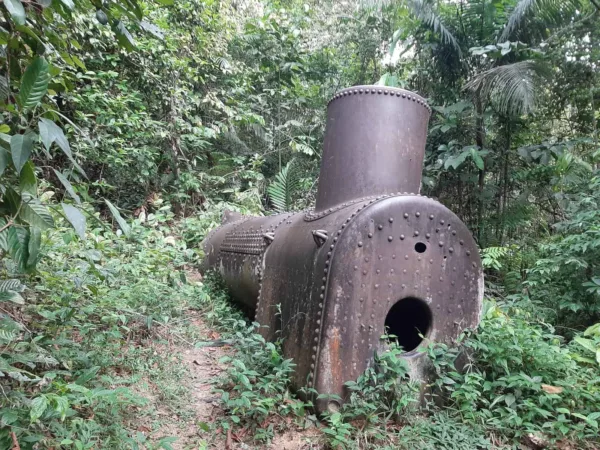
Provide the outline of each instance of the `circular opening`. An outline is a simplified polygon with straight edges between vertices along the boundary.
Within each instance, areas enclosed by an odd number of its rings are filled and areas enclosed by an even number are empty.
[[[405,352],[410,352],[416,349],[424,339],[420,336],[426,336],[431,326],[432,320],[432,315],[427,303],[417,298],[409,297],[401,300],[394,304],[388,313],[385,319],[385,328],[387,333],[391,339],[395,339]]]
[[[421,242],[417,242],[414,248],[417,253],[423,253],[426,251],[427,247],[425,243]]]

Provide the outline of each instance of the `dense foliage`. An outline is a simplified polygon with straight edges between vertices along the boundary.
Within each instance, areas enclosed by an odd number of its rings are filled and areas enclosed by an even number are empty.
[[[170,448],[176,437],[150,438],[130,422],[148,401],[135,390],[145,378],[164,380],[159,396],[166,407],[181,410],[183,370],[154,351],[167,340],[200,341],[186,313],[200,310],[208,324],[222,332],[237,351],[221,363],[229,367],[215,386],[225,416],[200,426],[230,436],[238,430],[250,431],[245,440],[268,441],[289,425],[321,427],[314,444],[326,448],[439,448],[466,449],[509,448],[517,444],[580,448],[598,446],[600,415],[600,154],[598,131],[600,96],[600,3],[596,0],[509,0],[310,2],[183,0],[2,0],[0,12],[0,448]],[[319,422],[308,404],[287,391],[294,362],[281,358],[280,343],[265,343],[227,300],[217,281],[210,278],[203,284],[188,280],[202,256],[197,248],[209,229],[217,225],[224,208],[258,214],[310,207],[315,198],[327,99],[339,88],[368,83],[398,86],[417,91],[433,105],[421,191],[447,204],[471,228],[482,250],[486,274],[486,308],[481,326],[462,337],[461,351],[431,343],[426,348],[439,376],[432,390],[442,400],[415,414],[416,387],[410,384],[397,347],[377,356],[376,365],[349,386],[351,401]],[[215,444],[208,437],[197,445]]]

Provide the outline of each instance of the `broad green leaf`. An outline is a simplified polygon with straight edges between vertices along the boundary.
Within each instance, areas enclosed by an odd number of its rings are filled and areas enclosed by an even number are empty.
[[[49,65],[43,57],[36,57],[26,70],[22,78],[20,91],[19,95],[21,104],[24,110],[30,109],[36,106],[47,92],[48,83],[50,78],[49,71]]]
[[[51,120],[43,118],[41,118],[38,125],[42,141],[47,150],[49,151],[52,144],[54,141],[61,148],[67,157],[72,158],[72,153],[67,139],[62,129]]]
[[[170,6],[174,4],[174,0],[156,0],[157,2],[158,3],[164,6]]]
[[[476,166],[477,166],[479,170],[484,170],[484,162],[478,152],[476,148],[471,148],[470,153],[471,151],[471,156]]]
[[[0,177],[4,172],[9,163],[9,155],[8,153],[4,148],[0,147]]]
[[[35,398],[31,403],[30,416],[30,420],[32,423],[37,421],[45,412],[48,406],[48,399],[43,395]]]
[[[25,25],[26,21],[26,17],[24,8],[20,0],[3,0],[5,6],[15,23],[21,25]]]
[[[73,10],[75,6],[73,0],[60,0],[62,4],[66,6],[68,9]]]
[[[61,203],[64,212],[67,219],[71,224],[78,235],[82,240],[85,240],[86,223],[86,219],[83,213],[77,208],[69,204]]]
[[[130,227],[120,214],[118,210],[109,200],[105,199],[105,201],[109,208],[113,216],[117,222],[119,226],[123,232],[125,236],[129,236],[131,231]]]
[[[39,200],[27,192],[23,192],[21,200],[22,202],[21,209],[19,215],[20,218],[32,226],[38,227],[43,230],[54,227],[54,221],[47,209]]]
[[[37,195],[37,181],[36,177],[33,163],[31,161],[27,161],[27,162],[23,167],[20,173],[19,182],[20,180],[20,188],[21,192],[27,192],[33,195]]]
[[[0,100],[4,100],[7,99],[10,93],[10,88],[9,90],[8,82],[5,76],[0,75]],[[9,41],[0,44],[1,45],[6,45]]]
[[[28,258],[26,264],[26,269],[33,269],[37,264],[40,252],[41,244],[41,230],[36,227],[30,227],[30,238],[28,244]]]
[[[81,202],[80,198],[76,193],[73,187],[67,178],[60,172],[55,169],[53,169],[56,175],[59,180],[63,185],[65,188],[68,194],[75,200],[77,204],[81,204]]]
[[[135,42],[133,38],[122,22],[118,21],[115,25],[112,26],[113,30],[116,35],[119,45],[129,51],[135,50]]]
[[[7,244],[8,248],[8,252],[13,260],[20,270],[25,270],[26,266],[27,266],[28,254],[29,230],[25,228],[17,226],[12,226],[8,228]]]
[[[8,125],[4,124],[0,125],[0,133],[9,133],[10,131],[10,127]]]
[[[18,174],[19,173],[29,158],[33,149],[34,133],[28,132],[25,134],[19,134],[11,137],[11,154],[14,166]]]

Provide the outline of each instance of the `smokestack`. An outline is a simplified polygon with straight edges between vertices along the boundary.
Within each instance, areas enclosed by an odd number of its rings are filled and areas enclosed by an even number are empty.
[[[327,120],[315,213],[358,198],[400,192],[419,193],[428,122],[431,110],[423,98],[403,89],[380,86],[356,86],[339,91],[328,103]]]

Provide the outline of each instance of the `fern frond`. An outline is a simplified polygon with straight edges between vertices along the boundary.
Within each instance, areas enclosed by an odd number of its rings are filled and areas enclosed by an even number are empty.
[[[300,184],[299,173],[294,163],[295,159],[291,159],[286,165],[275,177],[275,179],[268,188],[267,191],[271,202],[278,213],[289,211],[292,207],[294,193],[298,190]]]

